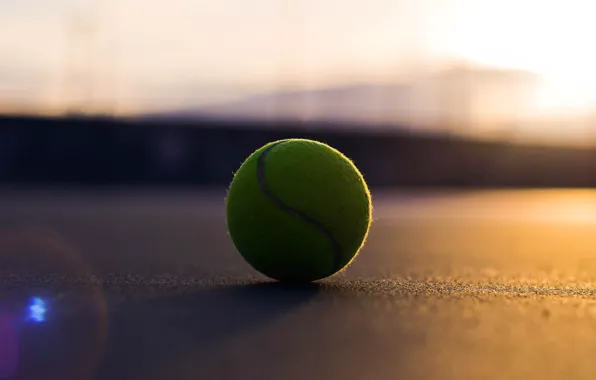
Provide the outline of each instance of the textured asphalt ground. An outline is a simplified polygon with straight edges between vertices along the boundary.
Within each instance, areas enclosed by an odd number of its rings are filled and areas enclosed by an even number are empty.
[[[367,244],[353,265],[340,275],[309,286],[279,286],[256,273],[238,256],[226,234],[223,198],[226,191],[151,193],[52,192],[3,192],[0,201],[1,252],[0,307],[0,378],[19,379],[307,379],[595,379],[596,371],[596,191],[513,191],[432,193],[374,192],[375,219]],[[25,321],[27,302],[32,296],[41,296],[47,303],[46,322]]]

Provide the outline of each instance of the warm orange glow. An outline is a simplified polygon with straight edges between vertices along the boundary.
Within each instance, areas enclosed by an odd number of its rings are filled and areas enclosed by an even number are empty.
[[[498,1],[467,0],[462,3],[458,14],[453,21],[453,31],[444,42],[443,48],[453,54],[483,64],[532,71],[544,78],[544,85],[536,92],[530,112],[549,113],[574,113],[596,106],[596,78],[593,74],[596,66],[596,51],[590,48],[591,36],[596,35],[596,26],[591,17],[596,9],[596,4],[590,1],[571,0],[567,1],[510,0]]]
[[[596,33],[596,3],[589,0],[374,0],[365,4],[360,0],[325,1],[309,0],[260,0],[256,3],[227,0],[175,0],[171,2],[132,0],[105,0],[79,14],[71,7],[57,7],[51,2],[35,0],[24,5],[3,8],[0,17],[0,113],[63,113],[78,109],[91,113],[126,114],[187,109],[202,111],[203,107],[264,94],[275,97],[276,111],[307,118],[316,107],[321,117],[350,119],[364,125],[367,121],[399,124],[410,123],[412,128],[429,128],[484,138],[506,138],[554,143],[596,141],[596,74],[596,53],[590,40]],[[337,87],[360,87],[372,90],[353,90],[350,95],[331,99],[329,93],[313,107],[311,92]],[[310,102],[307,107],[300,96],[287,100],[278,92],[301,91]],[[268,104],[252,104],[246,112],[261,116]],[[443,64],[456,61],[466,67],[453,73]],[[386,92],[395,83],[400,87]]]

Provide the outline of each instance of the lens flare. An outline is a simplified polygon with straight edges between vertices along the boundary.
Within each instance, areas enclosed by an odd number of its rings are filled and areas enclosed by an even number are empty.
[[[13,315],[1,313],[0,316],[0,379],[12,379],[15,375],[17,373],[18,367],[20,344],[18,325]]]
[[[75,250],[60,236],[52,231],[26,228],[0,232],[0,317],[5,316],[5,322],[0,321],[0,379],[7,377],[11,379],[43,380],[62,379],[83,380],[92,378],[96,370],[104,350],[107,331],[107,311],[100,283],[94,279],[81,254]]]
[[[35,322],[45,322],[45,315],[47,311],[47,307],[45,301],[38,297],[33,297],[28,308],[29,313],[28,318]]]

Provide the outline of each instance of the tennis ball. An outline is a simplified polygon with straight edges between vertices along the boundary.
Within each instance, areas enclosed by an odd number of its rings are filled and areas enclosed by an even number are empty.
[[[367,237],[372,217],[372,208],[370,192],[362,175],[350,159],[337,150],[323,143],[305,139],[287,139],[269,143],[252,153],[236,172],[228,190],[226,201],[226,220],[230,237],[237,250],[254,269],[275,280],[293,282],[311,282],[331,276],[346,268],[359,252]]]

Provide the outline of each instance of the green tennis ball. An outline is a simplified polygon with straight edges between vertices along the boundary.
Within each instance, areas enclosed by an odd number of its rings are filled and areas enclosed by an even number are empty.
[[[372,217],[372,208],[370,192],[362,175],[353,163],[339,151],[321,142],[303,139],[287,139],[269,143],[252,153],[236,172],[229,188],[226,201],[226,217],[229,234],[237,250],[254,269],[275,280],[294,282],[310,282],[334,275],[349,265],[359,252],[367,237]]]

